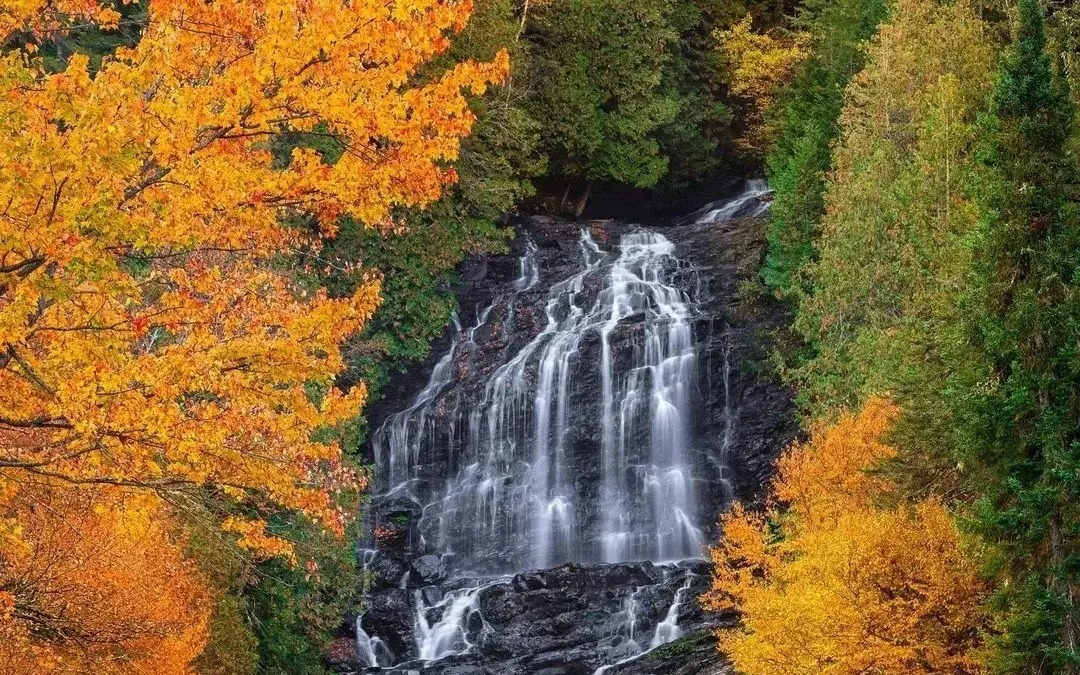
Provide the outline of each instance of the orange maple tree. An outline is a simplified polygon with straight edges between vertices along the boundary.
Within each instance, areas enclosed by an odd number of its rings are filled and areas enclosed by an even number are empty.
[[[312,440],[312,432],[353,418],[364,398],[363,385],[342,393],[329,385],[342,366],[338,345],[370,316],[378,302],[378,283],[364,283],[353,297],[338,299],[298,292],[272,263],[281,253],[304,245],[305,233],[280,225],[284,216],[312,218],[322,233],[332,233],[346,211],[372,225],[385,221],[394,206],[429,203],[454,176],[448,166],[473,121],[463,90],[479,91],[505,71],[505,58],[491,64],[462,63],[418,86],[409,82],[420,65],[448,47],[447,33],[463,26],[471,5],[453,0],[368,1],[272,0],[154,0],[139,44],[119,51],[91,76],[85,57],[73,56],[64,72],[49,74],[28,48],[0,59],[0,361],[0,468],[84,482],[153,487],[210,483],[304,512],[328,527],[341,528],[325,480],[338,480],[339,448]],[[296,149],[286,167],[275,162],[268,141],[285,129],[297,134],[330,135],[345,151],[332,167],[311,150]]]
[[[35,648],[67,634],[23,629],[9,622],[38,606],[17,590],[20,574],[56,551],[80,552],[76,538],[48,539],[49,520],[29,504],[65,499],[78,527],[132,534],[162,543],[166,533],[101,510],[156,514],[161,502],[131,498],[132,491],[164,496],[191,487],[209,487],[243,501],[247,515],[224,521],[242,546],[264,555],[291,555],[290,544],[267,534],[257,506],[290,509],[339,534],[349,516],[335,495],[363,488],[363,477],[349,469],[338,444],[319,433],[355,418],[365,397],[363,384],[342,391],[332,385],[343,366],[339,345],[369,318],[379,302],[379,280],[367,277],[352,297],[331,298],[322,290],[302,290],[290,281],[287,256],[333,234],[343,213],[372,226],[386,225],[397,207],[425,205],[456,177],[450,164],[474,121],[465,99],[506,75],[506,53],[491,63],[462,62],[438,73],[422,66],[449,47],[449,35],[463,27],[472,8],[469,0],[148,0],[146,23],[136,46],[118,49],[93,70],[85,56],[74,54],[60,73],[48,70],[37,51],[52,35],[82,21],[114,26],[119,16],[112,2],[88,0],[16,0],[0,5],[0,39],[11,48],[0,54],[0,596],[3,630],[31,641]],[[342,154],[332,165],[302,146],[283,159],[272,144],[280,133],[334,142]],[[152,589],[174,578],[163,560],[146,567]],[[96,551],[109,560],[138,548],[118,534],[112,551]]]
[[[724,538],[710,553],[715,566],[711,588],[700,599],[708,609],[741,612],[742,625],[717,631],[720,649],[731,658],[739,672],[748,675],[860,675],[976,674],[984,671],[977,658],[984,618],[980,608],[985,592],[975,561],[965,550],[951,515],[936,499],[907,504],[895,492],[890,482],[873,471],[881,462],[895,456],[895,450],[881,440],[897,410],[889,401],[872,398],[858,414],[842,416],[834,425],[816,429],[809,443],[794,446],[782,456],[771,492],[776,502],[766,513],[753,513],[738,505],[722,519]]]
[[[178,675],[189,672],[188,665],[205,643],[208,614],[207,596],[191,562],[184,559],[182,538],[160,501],[153,494],[131,495],[116,487],[88,489],[39,484],[26,487],[8,504],[9,513],[17,513],[21,529],[20,546],[7,549],[3,561],[3,589],[0,593],[0,673],[156,673],[160,675]]]
[[[15,33],[24,32],[30,34],[39,39],[51,36],[67,30],[75,23],[93,21],[105,27],[114,26],[119,16],[112,4],[98,0],[5,0],[0,6],[0,37],[7,39]]]

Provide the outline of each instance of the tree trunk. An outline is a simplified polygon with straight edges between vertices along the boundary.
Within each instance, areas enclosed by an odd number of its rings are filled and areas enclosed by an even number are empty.
[[[571,181],[567,181],[566,187],[560,203],[559,210],[560,212],[564,212],[567,210],[570,190],[571,188]]]
[[[1075,653],[1077,649],[1076,620],[1076,611],[1072,580],[1066,577],[1063,588],[1060,578],[1064,561],[1063,562],[1061,535],[1061,519],[1060,508],[1055,507],[1051,520],[1050,542],[1051,546],[1051,570],[1050,587],[1060,593],[1066,604],[1062,625],[1062,641],[1071,653]],[[1066,675],[1077,672],[1070,666],[1066,666],[1062,673]]]
[[[593,187],[593,182],[589,181],[583,194],[577,204],[575,211],[575,218],[580,218],[586,207]]]
[[[517,36],[518,41],[525,30],[527,24],[527,20],[529,8],[529,0],[524,0],[522,11],[520,24]]]

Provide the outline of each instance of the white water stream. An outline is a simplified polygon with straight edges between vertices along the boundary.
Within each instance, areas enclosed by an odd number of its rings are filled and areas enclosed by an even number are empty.
[[[702,520],[716,515],[699,504],[690,454],[699,363],[693,324],[696,308],[691,272],[661,231],[639,229],[624,233],[610,251],[604,250],[591,229],[584,228],[576,242],[580,261],[577,271],[543,289],[539,249],[527,239],[512,292],[481,311],[467,330],[458,325],[449,347],[410,406],[387,419],[373,435],[378,482],[389,494],[410,498],[423,507],[420,529],[426,545],[454,556],[456,567],[491,574],[503,574],[571,562],[674,561],[702,556]],[[415,640],[420,660],[433,661],[473,649],[469,635],[484,625],[477,601],[485,585],[453,591],[431,606],[416,592]],[[599,401],[594,400],[597,449],[590,463],[598,475],[597,489],[587,489],[571,469],[584,463],[573,443],[575,394],[588,376],[599,380]],[[692,582],[689,574],[665,617],[648,636],[638,624],[636,593],[627,599],[620,632],[643,651],[679,637],[678,613]],[[506,338],[500,360],[470,395],[451,386],[477,364],[477,335],[502,330]],[[742,196],[696,213],[699,223],[717,224],[736,215],[755,216],[764,211],[765,184],[752,181]],[[357,622],[360,653],[368,665],[387,665],[385,644],[367,635]],[[517,343],[506,334],[517,315],[541,310],[535,335]],[[450,469],[436,480],[423,471],[437,458]],[[724,453],[730,440],[730,413],[726,411]]]

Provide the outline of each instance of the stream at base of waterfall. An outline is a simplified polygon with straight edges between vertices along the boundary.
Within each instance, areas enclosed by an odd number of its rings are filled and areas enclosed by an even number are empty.
[[[520,231],[512,273],[485,270],[486,286],[464,322],[457,319],[427,377],[372,433],[371,449],[378,492],[363,515],[370,529],[361,551],[369,593],[356,627],[359,666],[404,672],[491,673],[497,672],[608,673],[707,624],[694,599],[709,581],[702,558],[717,515],[736,493],[728,460],[738,414],[731,402],[732,343],[726,317],[707,316],[702,300],[719,287],[702,251],[681,251],[675,228],[647,228],[604,221],[580,225],[536,219]],[[741,194],[698,211],[683,227],[699,232],[759,216],[767,209],[767,186],[751,180]]]

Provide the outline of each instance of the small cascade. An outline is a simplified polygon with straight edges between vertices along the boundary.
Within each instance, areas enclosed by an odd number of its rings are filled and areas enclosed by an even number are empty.
[[[363,627],[364,614],[362,612],[356,619],[355,626],[357,650],[361,663],[368,667],[382,667],[392,665],[393,661],[393,655],[383,640],[379,637],[370,635]],[[360,563],[361,574],[368,574],[371,566],[378,553],[376,549],[370,548],[358,549],[358,556]]]
[[[474,647],[469,635],[476,636],[482,632],[484,623],[479,606],[479,594],[488,585],[481,585],[448,593],[439,601],[429,605],[424,598],[422,591],[416,591],[414,595],[417,609],[415,633],[419,658],[423,661],[433,661],[456,655],[466,654]]]
[[[538,284],[540,279],[539,272],[538,249],[535,243],[530,237],[526,237],[525,246],[525,252],[519,260],[519,275],[513,284],[514,291],[521,292],[528,291]]]
[[[650,650],[682,637],[679,626],[679,611],[693,582],[695,576],[688,572],[684,585],[677,590],[665,618],[656,626],[652,640],[650,644]]]
[[[368,667],[384,667],[392,665],[393,657],[383,640],[377,637],[369,636],[362,625],[363,614],[356,621],[356,634],[357,648],[361,663]]]
[[[734,411],[731,398],[731,359],[732,343],[729,327],[725,326],[722,350],[722,360],[723,409],[722,418],[723,429],[719,455],[715,460],[718,466],[723,494],[723,503],[727,504],[734,500],[734,488],[728,475],[731,445],[734,433]]]
[[[772,192],[766,181],[757,179],[747,181],[743,192],[734,198],[708,204],[693,215],[693,222],[700,224],[712,224],[729,221],[734,219],[755,218],[762,216],[770,209]]]
[[[640,659],[655,649],[682,637],[682,631],[679,625],[680,612],[697,575],[687,569],[685,582],[676,590],[672,601],[662,621],[656,624],[647,647],[641,646],[637,629],[638,596],[644,588],[637,588],[624,604],[624,609],[617,616],[621,621],[617,634],[627,636],[630,640],[630,654],[610,664],[598,667],[592,675],[602,675],[617,667]]]
[[[640,596],[647,587],[636,587],[632,593],[624,600],[620,611],[613,616],[614,624],[611,636],[617,635],[627,638],[630,642],[634,651],[640,651],[640,629],[639,623],[641,608]]]

